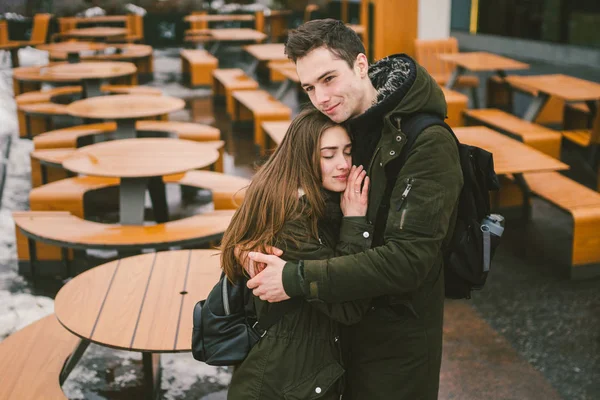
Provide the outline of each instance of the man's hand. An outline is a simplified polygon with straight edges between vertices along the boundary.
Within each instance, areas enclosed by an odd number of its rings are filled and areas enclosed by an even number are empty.
[[[265,265],[254,261],[248,257],[249,252],[241,250],[239,245],[235,247],[234,252],[236,258],[239,264],[244,268],[248,275],[252,278],[255,276],[265,268]],[[274,247],[267,247],[266,250],[267,253],[272,255],[279,256],[283,255],[283,251],[281,249]]]
[[[286,262],[275,255],[270,255],[254,252],[249,252],[248,257],[255,263],[260,263],[265,266],[263,270],[250,280],[247,283],[248,288],[253,289],[253,294],[261,299],[272,303],[286,300],[291,298],[285,292],[282,279],[283,268]]]

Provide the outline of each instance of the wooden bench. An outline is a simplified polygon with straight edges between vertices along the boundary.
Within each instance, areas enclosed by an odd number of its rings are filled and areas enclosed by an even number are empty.
[[[193,87],[201,85],[212,85],[212,74],[214,70],[218,68],[218,59],[205,50],[193,50],[183,49],[180,53],[182,68],[182,72],[184,76],[189,76],[190,85]]]
[[[41,319],[12,334],[0,343],[0,399],[27,399],[66,400],[67,396],[63,392],[61,386],[67,377],[69,373],[62,374],[65,363],[75,349],[79,342],[79,338],[68,331],[58,322],[57,317],[53,314]]]
[[[246,90],[242,91],[233,91],[235,121],[254,120],[254,139],[255,143],[259,148],[261,156],[265,154],[266,144],[266,140],[264,132],[261,125],[264,121],[272,121],[289,120],[291,116],[291,109],[277,100],[267,92],[262,90]]]
[[[17,105],[17,110],[19,122],[19,133],[20,137],[31,138],[35,135],[45,132],[51,129],[53,124],[52,117],[59,116],[65,116],[69,115],[66,110],[67,106],[60,104],[46,102],[44,103],[30,103]]]
[[[452,127],[459,127],[464,126],[464,113],[467,109],[469,100],[467,96],[461,93],[454,90],[449,89],[442,87],[443,92],[446,100],[447,106],[447,116],[446,123]]]
[[[531,191],[539,196],[569,213],[573,219],[572,246],[570,272],[571,278],[585,278],[600,275],[600,193],[590,189],[568,178],[557,172],[548,172],[546,173],[536,173],[524,174],[525,179]]]
[[[544,127],[535,123],[528,122],[504,111],[496,109],[472,109],[464,112],[468,122],[472,122],[477,125],[484,125],[513,137],[546,154],[558,159],[560,158],[561,140],[561,135],[556,131]]]
[[[236,68],[231,69],[217,69],[213,71],[213,96],[224,96],[226,101],[226,109],[229,116],[233,118],[234,114],[234,101],[232,95],[233,91],[246,90],[255,90],[259,88],[258,83],[247,75],[242,69]]]
[[[233,215],[234,210],[218,210],[160,224],[139,226],[99,223],[85,220],[63,211],[32,211],[12,212],[17,230],[17,249],[20,272],[25,274],[29,263],[31,277],[35,277],[38,261],[61,261],[66,268],[68,274],[71,275],[70,255],[68,250],[116,250],[122,252],[138,252],[144,249],[160,250],[175,247],[186,247],[204,244],[220,239],[223,233],[228,226]],[[41,251],[47,245],[59,247],[53,258],[40,258]]]
[[[105,133],[115,131],[117,123],[111,122],[103,123],[81,125],[47,132],[38,135],[33,139],[34,149],[67,148],[77,148],[93,142],[91,136]],[[179,138],[189,140],[202,142],[219,140],[220,136],[219,129],[206,125],[194,123],[171,121],[151,121],[145,120],[136,122],[136,130],[140,132],[161,132],[170,133]]]

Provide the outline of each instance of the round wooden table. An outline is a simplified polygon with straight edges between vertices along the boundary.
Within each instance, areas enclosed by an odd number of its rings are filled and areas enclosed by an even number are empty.
[[[82,175],[120,178],[120,224],[125,225],[142,225],[144,221],[144,204],[146,188],[148,189],[153,206],[156,223],[169,221],[165,187],[162,176],[184,173],[191,170],[207,167],[217,161],[219,154],[213,145],[179,139],[163,138],[141,138],[133,139],[117,140],[99,143],[79,148],[63,161],[62,165],[66,169]]]
[[[46,76],[55,79],[60,79],[76,81],[81,81],[84,89],[84,97],[88,98],[102,95],[100,88],[103,79],[107,79],[131,75],[137,72],[137,68],[133,63],[125,62],[110,62],[82,62],[74,64],[67,63],[55,65],[40,69],[40,75],[42,79]]]
[[[80,61],[80,53],[89,52],[95,53],[104,50],[107,46],[106,44],[93,42],[78,42],[71,41],[67,42],[61,42],[44,44],[36,46],[37,49],[49,52],[49,57],[52,59],[59,59],[63,60],[65,59],[70,63],[76,63]]]
[[[67,376],[79,360],[91,342],[112,348],[142,352],[146,393],[148,397],[154,395],[154,387],[161,384],[157,376],[160,372],[160,353],[191,352],[192,316],[196,302],[205,299],[220,277],[221,271],[219,253],[213,250],[180,250],[145,254],[122,259],[98,266],[75,277],[61,288],[55,299],[55,313],[60,323],[69,331],[82,339],[65,366],[63,375]]]
[[[170,113],[185,108],[185,103],[182,99],[166,96],[129,95],[125,94],[123,95],[101,96],[75,101],[68,105],[67,112],[71,115],[77,117],[90,119],[113,120],[117,122],[116,136],[119,138],[133,138],[136,136],[135,129],[135,123],[137,119],[150,117],[155,117]]]
[[[89,28],[85,28],[73,29],[67,32],[67,36],[78,38],[93,39],[104,39],[115,37],[125,36],[127,33],[127,28],[107,27],[91,27]]]

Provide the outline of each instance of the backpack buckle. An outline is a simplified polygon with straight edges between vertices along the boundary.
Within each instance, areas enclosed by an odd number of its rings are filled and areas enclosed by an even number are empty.
[[[252,326],[253,329],[258,332],[261,338],[265,336],[267,333],[267,331],[262,329],[259,325],[258,327],[258,321],[256,321]],[[262,333],[260,332],[261,330],[262,332]]]

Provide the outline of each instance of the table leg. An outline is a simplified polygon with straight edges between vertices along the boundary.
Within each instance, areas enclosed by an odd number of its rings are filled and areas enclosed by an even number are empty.
[[[550,96],[544,93],[539,93],[538,96],[533,99],[525,114],[523,118],[526,121],[530,122],[534,122],[548,100]]]
[[[120,119],[115,122],[117,122],[117,126],[116,130],[114,134],[115,139],[125,139],[136,138],[136,130],[135,125],[136,121],[132,119]]]
[[[160,354],[144,352],[142,354],[143,361],[144,383],[145,398],[152,400],[158,398],[159,391],[160,387],[161,375]]]
[[[259,60],[258,59],[254,59],[248,68],[246,72],[247,75],[249,76],[253,76],[259,64]]]
[[[465,72],[465,68],[460,66],[456,66],[446,84],[446,88],[451,89],[454,87],[459,77]]]
[[[516,185],[517,184],[521,190],[523,194],[523,215],[524,219],[529,220],[531,216],[531,205],[530,201],[531,197],[531,191],[526,181],[521,173],[517,173],[513,175]]]
[[[120,189],[120,224],[125,225],[143,225],[144,219],[144,213],[145,193],[148,186],[148,178],[121,178]]]
[[[12,48],[14,49],[10,49],[11,58],[12,68],[16,68],[20,66],[19,57],[19,48]]]
[[[286,78],[286,79],[280,86],[275,96],[276,100],[281,100],[291,87],[293,82],[289,79]]]
[[[80,61],[80,57],[79,52],[74,52],[70,53],[67,53],[67,62],[70,63],[79,63]]]
[[[95,97],[103,95],[103,94],[100,89],[101,85],[101,80],[99,79],[85,79],[82,84],[84,89],[83,98],[88,98]]]
[[[61,385],[63,384],[83,355],[90,343],[90,341],[85,339],[81,339],[74,351],[65,363],[61,372],[59,376],[59,381]]]
[[[218,51],[220,47],[220,41],[216,41],[211,47],[209,50],[210,53],[214,56],[216,56]]]
[[[166,189],[165,184],[162,179],[162,177],[153,177],[149,179],[148,188],[153,208],[154,218],[157,223],[163,223],[169,221],[168,205],[166,195]]]

